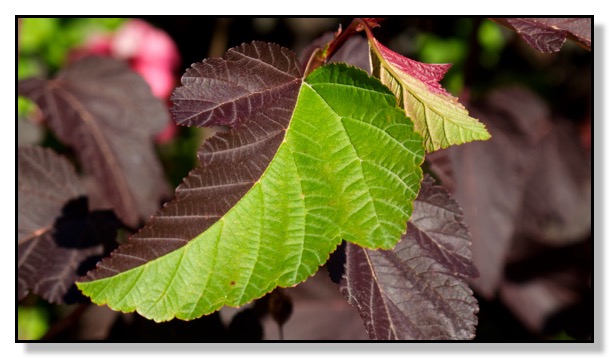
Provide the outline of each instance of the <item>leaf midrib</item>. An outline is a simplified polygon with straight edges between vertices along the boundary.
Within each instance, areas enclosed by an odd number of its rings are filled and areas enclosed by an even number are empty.
[[[346,138],[349,140],[349,144],[355,156],[359,160],[355,160],[360,163],[358,167],[361,175],[361,179],[364,181],[365,185],[364,184],[368,197],[369,201],[372,205],[374,209],[374,214],[377,221],[377,228],[380,228],[383,236],[387,236],[387,232],[383,225],[380,225],[380,219],[379,212],[372,194],[370,190],[364,169],[362,164],[363,160],[358,154],[356,149],[349,135],[347,130],[344,125],[343,121],[343,117],[338,114],[333,108],[311,85],[307,84],[308,87],[312,90],[322,103],[324,103],[332,112],[338,118],[338,122],[342,128]]]
[[[134,270],[141,269],[145,270],[151,263],[162,259],[172,254],[178,254],[177,251],[186,251],[198,239],[217,225],[224,225],[224,218],[230,214],[244,198],[252,192],[258,185],[262,181],[268,170],[271,166],[275,159],[277,154],[285,143],[285,137],[287,134],[291,125],[295,110],[292,110],[292,115],[286,129],[280,132],[284,132],[284,139],[278,147],[273,157],[263,172],[260,176],[243,196],[225,213],[214,223],[202,232],[188,241],[185,245],[173,251],[161,256],[157,257],[142,264],[125,271],[120,271],[115,275],[103,278],[98,280],[94,280],[93,282],[104,281],[108,281],[108,284],[118,276],[125,275]],[[195,310],[199,303],[204,298],[204,294],[213,275],[208,275],[208,276],[203,289],[191,311],[188,315],[189,318]],[[215,270],[217,254],[213,255],[214,260],[210,269],[210,273]],[[167,289],[172,285],[170,285],[162,292],[162,295],[167,294]],[[217,251],[219,245],[219,239],[218,239],[215,246]],[[306,82],[302,81],[301,88],[298,92],[299,96],[303,85]],[[136,283],[140,280],[141,275],[136,279]],[[258,260],[258,256],[253,265],[255,266]],[[294,108],[295,109],[297,101],[295,101]],[[226,304],[226,300],[221,303]],[[83,282],[85,285],[89,282]],[[267,292],[262,295],[265,295],[269,292]],[[119,304],[113,304],[116,306]]]
[[[384,58],[379,52],[375,46],[371,46],[373,49],[382,66],[402,87],[426,109],[429,109],[445,121],[446,121],[457,127],[461,130],[460,125],[448,116],[441,114],[439,109],[432,105],[425,102],[413,91],[411,87],[404,83],[396,73],[393,67]],[[426,137],[430,138],[433,151],[437,150],[431,132],[426,112],[424,115],[424,119],[427,124],[425,129],[428,135]],[[445,134],[445,138],[449,138],[446,134],[446,126],[443,126]],[[455,103],[458,109],[465,110],[456,103]],[[472,126],[468,126],[469,129],[479,127],[474,125]],[[405,75],[414,78],[414,77],[407,74]],[[441,142],[439,147],[442,148]],[[420,81],[424,86],[426,85]]]
[[[281,85],[273,87],[268,87],[258,91],[251,92],[240,86],[239,87],[247,91],[248,93],[244,95],[236,97],[226,101],[217,103],[214,106],[201,111],[197,111],[192,115],[186,117],[180,118],[179,122],[182,123],[195,119],[200,116],[206,114],[226,105],[235,103],[242,100],[252,97],[264,94],[270,92],[279,91],[285,87],[289,87],[302,80],[302,78],[296,78],[288,82],[282,83]],[[181,101],[206,102],[210,102],[208,101],[194,99],[182,98]],[[202,121],[207,123],[207,120]]]
[[[121,210],[125,210],[124,214],[128,217],[133,216],[138,212],[136,203],[123,172],[119,169],[120,165],[110,145],[99,126],[95,121],[94,117],[81,103],[78,99],[62,86],[59,80],[49,81],[49,89],[51,93],[55,92],[60,97],[73,106],[72,107],[81,119],[81,123],[87,127],[97,145],[95,148],[99,148],[114,181],[115,186],[119,193],[118,198],[125,207],[116,209]],[[58,112],[56,117],[61,118]]]

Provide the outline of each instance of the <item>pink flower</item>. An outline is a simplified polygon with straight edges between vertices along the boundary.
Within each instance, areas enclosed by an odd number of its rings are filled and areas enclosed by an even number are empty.
[[[115,56],[119,58],[154,64],[160,67],[172,69],[178,67],[180,59],[177,48],[172,39],[164,32],[153,27],[144,20],[134,19],[127,22],[117,31],[112,42],[112,49]]]
[[[95,34],[90,37],[88,41],[87,46],[84,52],[88,55],[110,56],[112,52],[111,44],[112,40],[111,36],[104,34],[103,35],[99,34]]]
[[[176,84],[175,72],[180,62],[180,56],[176,45],[168,34],[144,21],[139,19],[132,19],[124,23],[113,35],[95,35],[90,37],[83,48],[75,51],[71,56],[72,60],[88,55],[96,55],[109,56],[127,61],[133,70],[140,74],[150,86],[153,94],[164,101],[168,100]],[[156,142],[165,143],[176,137],[177,128],[171,120],[167,128],[157,135]]]
[[[130,62],[134,70],[144,77],[157,97],[164,99],[168,99],[175,85],[174,75],[174,71],[180,63],[179,54],[176,46],[170,37],[164,32],[153,27],[145,21],[137,19],[133,19],[125,23],[116,33],[111,42],[112,55],[117,58],[123,59]]]
[[[153,94],[158,97],[165,100],[169,98],[175,85],[175,79],[173,71],[153,63],[149,63],[144,61],[140,61],[136,59],[131,64],[132,69],[141,75],[147,82],[151,88]]]

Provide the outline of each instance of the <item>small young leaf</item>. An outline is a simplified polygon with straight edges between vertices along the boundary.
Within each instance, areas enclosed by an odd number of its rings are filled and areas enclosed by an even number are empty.
[[[392,248],[404,232],[422,176],[420,167],[424,152],[421,139],[401,110],[396,107],[394,95],[377,80],[360,70],[340,64],[318,68],[303,82],[295,54],[276,45],[255,42],[229,50],[223,59],[209,59],[187,71],[181,87],[173,95],[175,117],[178,122],[206,125],[233,125],[232,131],[218,134],[205,143],[199,155],[202,165],[193,171],[176,191],[176,199],[167,205],[149,224],[78,283],[79,288],[97,304],[107,304],[114,309],[129,312],[136,310],[144,316],[160,322],[174,318],[192,319],[219,309],[225,305],[240,306],[269,292],[277,286],[290,287],[311,276],[343,239],[372,248]]]
[[[505,26],[517,32],[523,40],[533,48],[541,52],[559,52],[568,37],[586,50],[591,50],[591,33],[592,27],[591,18],[493,18],[492,20]]]
[[[112,214],[100,212],[88,213],[84,196],[84,191],[72,166],[66,159],[59,156],[50,150],[37,147],[20,147],[18,153],[18,299],[24,298],[30,291],[41,296],[52,303],[72,303],[76,296],[74,281],[88,270],[94,267],[94,263],[103,253],[103,243],[113,239],[116,231],[117,221]]]
[[[422,184],[406,234],[393,250],[369,250],[348,243],[346,247],[346,261],[344,275],[340,283],[341,291],[351,304],[357,307],[365,323],[367,331],[372,339],[398,340],[473,339],[475,332],[477,303],[463,278],[477,277],[478,273],[472,262],[470,249],[471,239],[468,231],[462,220],[463,215],[458,205],[442,187],[432,185],[434,180],[427,176]]]
[[[369,28],[366,28],[370,47],[370,56],[372,67],[372,74],[388,86],[397,97],[399,105],[403,107],[407,115],[414,121],[415,128],[423,137],[426,151],[430,152],[453,145],[479,140],[488,140],[490,136],[483,124],[474,118],[470,117],[467,110],[459,103],[457,99],[444,90],[439,83],[451,64],[425,64],[409,59],[394,52],[379,43],[373,36]]]
[[[120,61],[107,58],[86,58],[67,67],[53,80],[29,79],[19,82],[18,88],[19,94],[31,98],[41,108],[47,122],[58,138],[74,148],[85,171],[92,174],[121,219],[128,225],[134,226],[141,220],[147,219],[156,211],[161,200],[168,192],[160,163],[154,153],[153,136],[164,128],[169,120],[167,111],[162,102],[153,96],[144,80]]]

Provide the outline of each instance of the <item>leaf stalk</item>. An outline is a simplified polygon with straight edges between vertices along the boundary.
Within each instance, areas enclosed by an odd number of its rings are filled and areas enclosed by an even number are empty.
[[[377,26],[381,19],[373,19],[355,18],[345,30],[343,31],[341,27],[336,31],[334,39],[332,40],[322,48],[318,48],[314,51],[309,59],[305,72],[305,77],[319,67],[327,63],[327,62],[344,44],[352,35],[363,30],[364,30],[369,34],[371,27]]]

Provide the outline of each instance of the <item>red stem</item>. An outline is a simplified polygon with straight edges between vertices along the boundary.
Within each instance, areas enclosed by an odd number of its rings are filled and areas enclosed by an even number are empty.
[[[341,48],[344,44],[352,35],[365,29],[368,33],[370,31],[370,27],[366,20],[359,18],[355,18],[344,31],[340,31],[338,35],[323,48],[319,48],[315,50],[309,59],[305,72],[305,76],[307,75],[317,68],[323,65],[334,55],[337,50]]]

